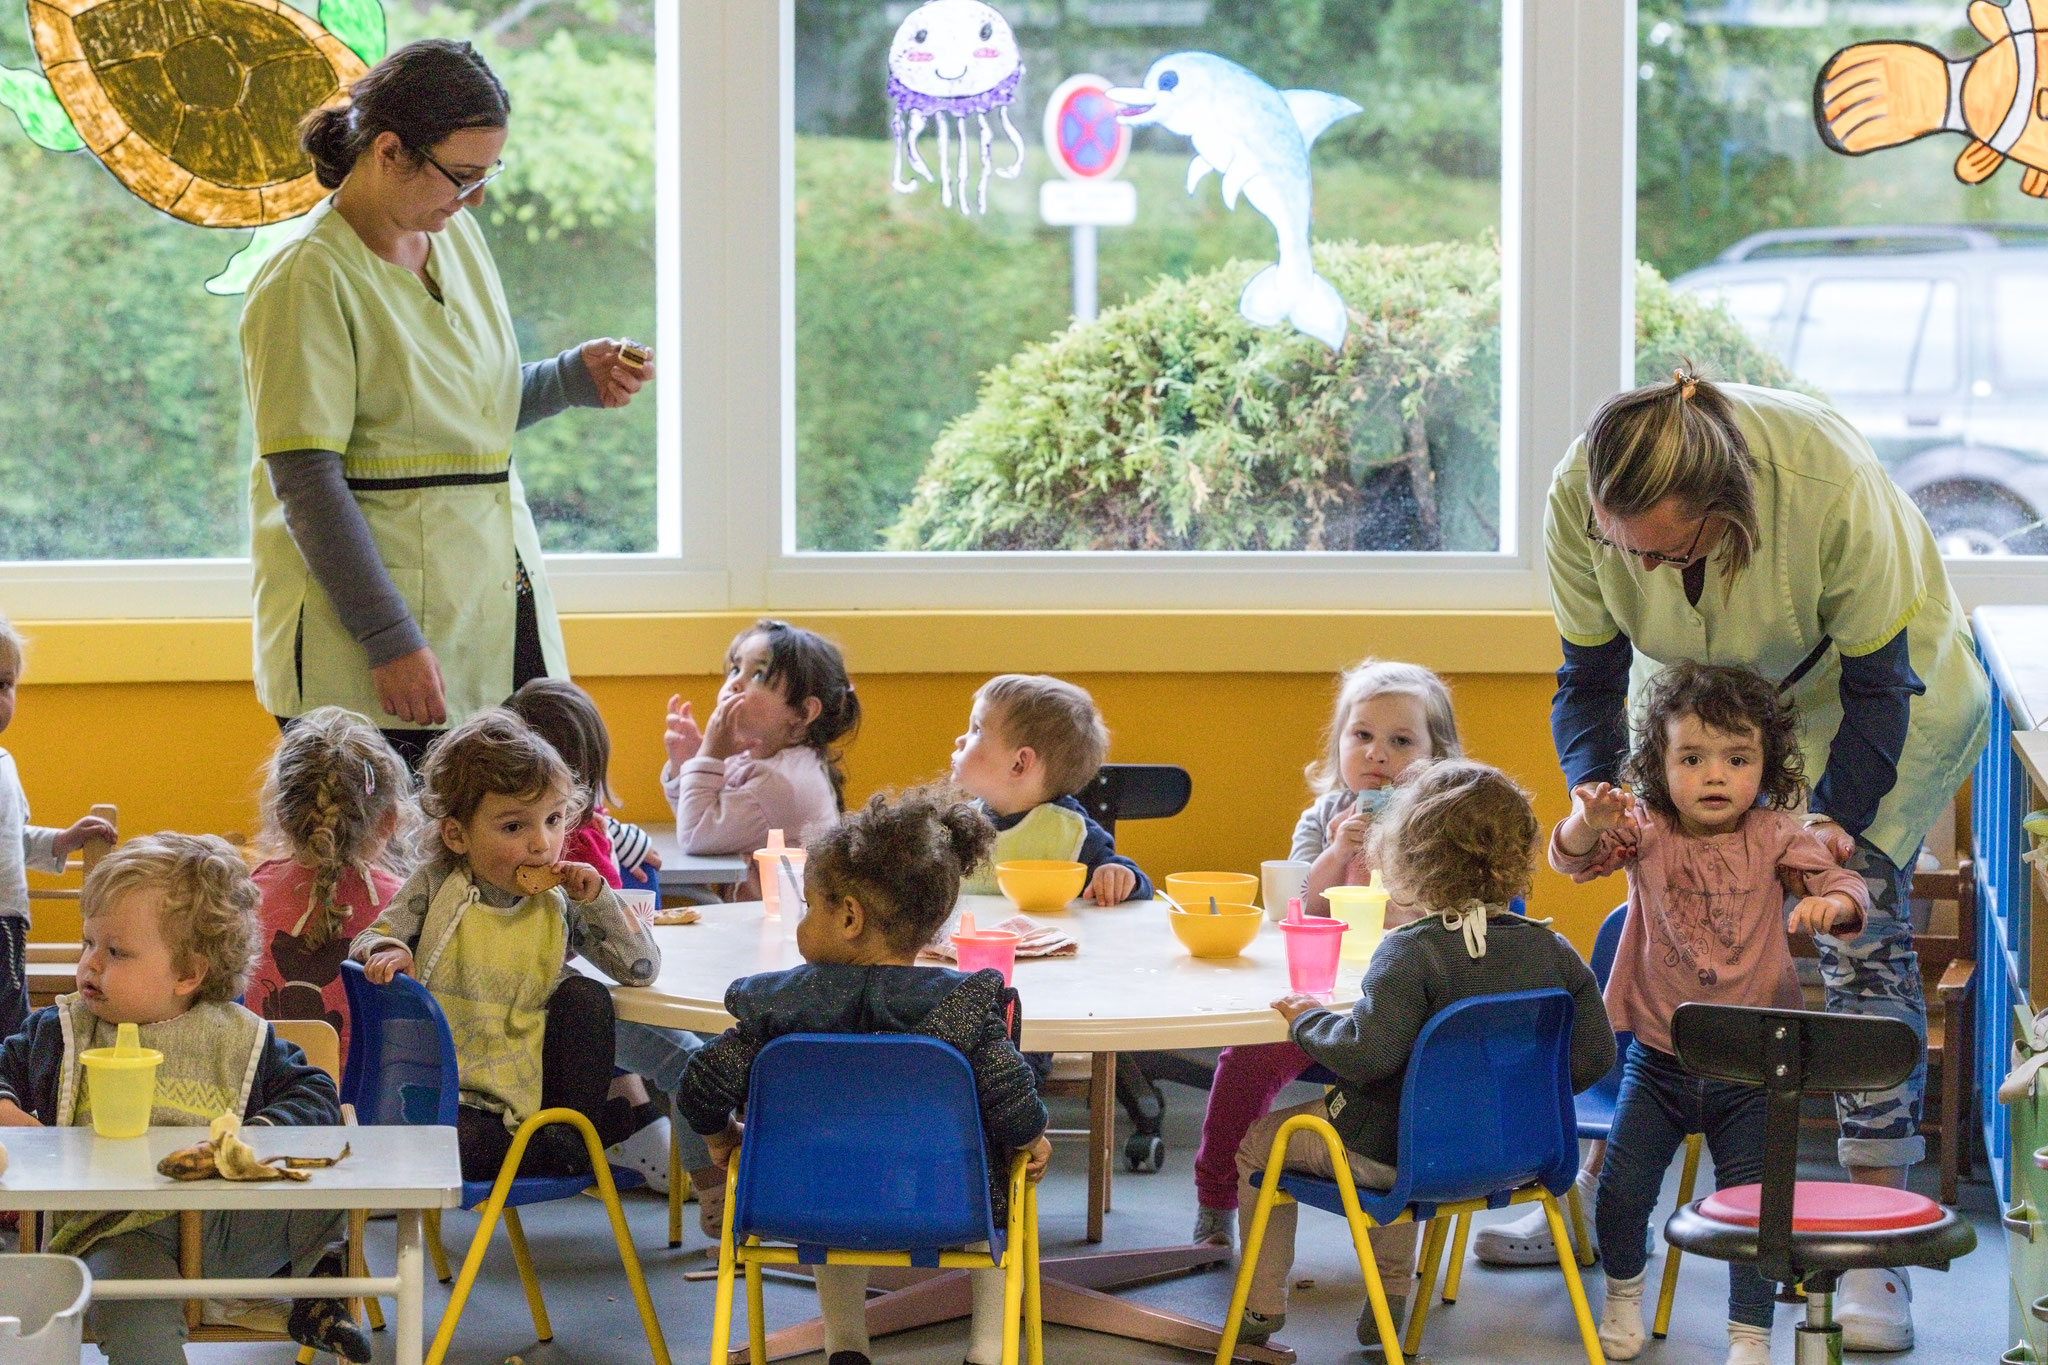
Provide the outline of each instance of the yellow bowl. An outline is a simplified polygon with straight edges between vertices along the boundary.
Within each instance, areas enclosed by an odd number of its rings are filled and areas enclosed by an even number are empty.
[[[1206,913],[1208,899],[1213,896],[1220,907],[1231,904],[1242,905],[1256,904],[1260,878],[1249,874],[1226,872],[1187,872],[1169,875],[1165,880],[1165,892],[1186,909]]]
[[[1237,956],[1252,942],[1264,920],[1263,912],[1251,905],[1218,903],[1218,914],[1212,915],[1206,911],[1206,898],[1201,912],[1169,910],[1169,920],[1176,935],[1192,956],[1203,958],[1229,958]]]
[[[1003,893],[1022,911],[1046,912],[1064,909],[1069,902],[1081,894],[1087,879],[1087,868],[1083,863],[1051,860],[1018,860],[998,863],[995,870],[997,881]]]

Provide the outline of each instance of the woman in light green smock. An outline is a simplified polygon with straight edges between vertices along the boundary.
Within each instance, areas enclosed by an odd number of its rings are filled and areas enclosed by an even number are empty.
[[[601,339],[522,368],[501,282],[474,214],[501,162],[510,108],[502,86],[469,44],[435,40],[400,48],[354,84],[346,103],[310,115],[300,135],[321,182],[337,191],[304,218],[302,233],[264,265],[249,289],[241,327],[244,375],[258,446],[251,490],[257,696],[282,723],[319,706],[338,705],[371,717],[411,761],[441,727],[501,701],[532,676],[568,674],[539,541],[511,457],[515,430],[570,405],[620,407],[652,374],[644,356],[623,359],[621,343]]]
[[[1970,771],[1988,736],[1988,688],[1930,528],[1857,431],[1824,403],[1788,392],[1739,385],[1715,386],[1681,371],[1672,381],[1620,395],[1605,404],[1553,475],[1544,530],[1553,607],[1566,658],[1553,707],[1554,742],[1570,785],[1614,780],[1627,744],[1627,701],[1658,668],[1683,660],[1748,665],[1777,683],[1797,703],[1813,823],[1871,888],[1872,914],[1854,938],[1817,937],[1828,1010],[1899,1017],[1925,1037],[1926,1012],[1907,914],[1911,869],[1926,833]],[[1896,1090],[1838,1097],[1839,1159],[1858,1180],[1898,1184],[1926,1149],[1918,1131],[1925,1065]],[[1838,1316],[1852,1349],[1903,1349],[1911,1343],[1910,1292],[1898,1271],[1855,1271],[1845,1277]]]

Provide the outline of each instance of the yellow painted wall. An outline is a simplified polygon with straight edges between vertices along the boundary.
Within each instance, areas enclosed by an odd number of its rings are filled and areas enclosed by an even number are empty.
[[[38,823],[67,823],[97,800],[117,803],[125,835],[160,829],[253,832],[259,772],[276,732],[245,681],[107,682],[37,681],[38,655],[32,651],[17,718],[0,742],[15,754]],[[1119,847],[1155,875],[1195,869],[1256,870],[1261,859],[1285,856],[1293,823],[1309,797],[1300,775],[1329,717],[1333,679],[1329,672],[1215,673],[1068,671],[1064,675],[1092,691],[1112,727],[1115,760],[1178,763],[1193,775],[1193,801],[1175,820],[1129,823],[1119,831]],[[859,650],[848,649],[868,721],[848,754],[849,799],[941,775],[983,672],[861,671]],[[1462,730],[1471,756],[1501,766],[1535,794],[1545,829],[1568,808],[1547,731],[1551,677],[1532,671],[1450,674]],[[584,679],[608,719],[615,745],[614,778],[626,818],[665,819],[658,782],[662,718],[667,697],[678,689],[708,715],[718,682],[713,676],[662,678],[611,674]],[[1601,915],[1622,895],[1618,880],[1580,889],[1543,868],[1532,907],[1587,950]],[[1446,624],[1460,638],[1438,647],[1471,656],[1486,649],[1483,626]],[[72,938],[76,928],[55,908],[40,912],[37,938]]]

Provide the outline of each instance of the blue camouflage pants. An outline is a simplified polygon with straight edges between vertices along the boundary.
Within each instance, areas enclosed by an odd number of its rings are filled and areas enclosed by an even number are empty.
[[[1909,915],[1911,871],[1895,866],[1885,854],[1859,837],[1847,867],[1865,880],[1872,906],[1862,930],[1849,940],[1821,934],[1815,937],[1828,1012],[1897,1018],[1912,1026],[1922,1043],[1922,1058],[1904,1085],[1881,1091],[1840,1093],[1835,1097],[1839,1122],[1838,1159],[1846,1167],[1904,1167],[1924,1159],[1925,1142],[1919,1131],[1926,1072],[1927,1013]]]

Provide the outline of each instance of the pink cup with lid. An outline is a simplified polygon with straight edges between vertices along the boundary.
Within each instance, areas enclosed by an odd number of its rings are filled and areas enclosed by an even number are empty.
[[[971,913],[964,913],[951,940],[956,952],[959,970],[970,974],[979,970],[994,969],[1000,973],[1006,986],[1011,984],[1017,948],[1021,935],[1005,930],[978,930]]]
[[[1283,931],[1291,991],[1327,1000],[1333,993],[1343,937],[1349,926],[1338,920],[1319,918],[1283,919],[1278,926]]]

